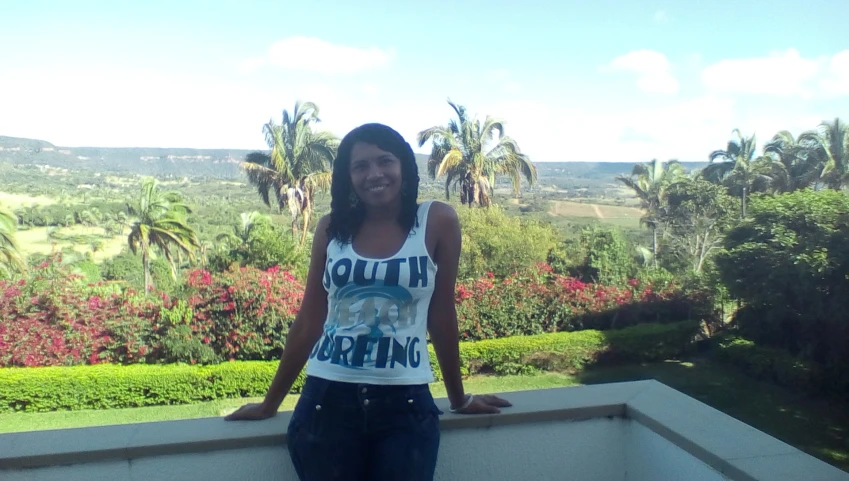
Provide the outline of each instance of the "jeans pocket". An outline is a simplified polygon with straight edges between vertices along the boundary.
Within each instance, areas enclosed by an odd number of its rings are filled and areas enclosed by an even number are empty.
[[[408,412],[411,419],[417,427],[425,431],[438,430],[440,411],[436,405],[434,400],[429,392],[425,392],[413,396],[409,396],[406,403]]]

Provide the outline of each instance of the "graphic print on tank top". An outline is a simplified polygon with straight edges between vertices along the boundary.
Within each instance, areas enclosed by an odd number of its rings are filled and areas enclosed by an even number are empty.
[[[425,247],[424,236],[430,202],[420,206],[418,215],[419,225],[415,226],[399,251],[389,259],[375,259],[359,256],[349,243],[343,245],[333,240],[328,247],[328,256],[323,279],[324,286],[328,293],[328,312],[323,335],[311,352],[307,373],[335,380],[361,381],[394,383],[409,382],[431,382],[432,378],[426,342],[427,318],[436,269]]]

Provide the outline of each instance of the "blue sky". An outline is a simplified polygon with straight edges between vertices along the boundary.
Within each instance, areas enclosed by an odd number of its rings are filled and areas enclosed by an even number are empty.
[[[0,37],[0,134],[44,139],[65,146],[146,146],[216,148],[264,148],[261,125],[301,99],[316,102],[321,107],[322,127],[341,135],[362,122],[379,121],[395,127],[413,144],[416,132],[449,119],[448,97],[482,117],[488,114],[507,120],[507,131],[535,161],[646,161],[652,158],[701,161],[714,149],[723,147],[735,127],[765,140],[783,128],[797,134],[835,116],[849,117],[849,3],[844,0],[717,0],[702,3],[688,0],[510,1],[355,2],[227,1],[0,1],[3,22]]]

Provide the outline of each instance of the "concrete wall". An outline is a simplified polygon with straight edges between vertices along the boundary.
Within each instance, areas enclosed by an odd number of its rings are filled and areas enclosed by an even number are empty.
[[[624,462],[626,474],[625,481],[685,480],[690,481],[726,481],[730,479],[697,459],[680,447],[660,436],[643,425],[632,421],[628,425],[628,432],[625,445]]]
[[[514,481],[530,479],[565,479],[585,481],[739,481],[849,481],[848,475],[653,380],[503,394],[515,405],[496,416],[467,416],[446,414],[440,422],[443,432],[437,480],[460,480]],[[285,430],[290,413],[283,413],[270,421],[229,423],[217,418],[0,435],[0,481],[148,480],[296,480],[285,446]],[[447,401],[442,399],[436,402],[445,409]]]
[[[720,481],[727,479],[676,446],[644,427],[619,417],[586,420],[517,424],[485,428],[448,430],[444,433],[436,479],[440,481],[479,480],[571,479],[585,481],[659,481],[663,480]],[[157,456],[31,469],[5,471],[0,478],[4,481],[28,481],[149,480],[213,481],[247,479],[261,481],[296,479],[285,445],[276,445]]]

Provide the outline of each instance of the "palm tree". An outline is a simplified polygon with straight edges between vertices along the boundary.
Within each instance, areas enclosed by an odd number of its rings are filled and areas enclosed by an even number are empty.
[[[293,235],[298,231],[298,219],[303,218],[303,227],[301,237],[301,245],[305,241],[313,206],[316,191],[329,189],[331,177],[330,169],[338,148],[338,140],[332,133],[321,131],[314,131],[313,126],[320,121],[318,117],[318,108],[315,104],[308,102],[302,104],[297,102],[292,115],[284,109],[281,124],[276,124],[271,119],[263,128],[267,143],[271,150],[270,155],[260,152],[250,153],[241,165],[247,176],[250,183],[255,186],[264,203],[270,206],[271,193],[275,196],[279,210],[287,206],[292,219]]]
[[[838,190],[849,183],[849,126],[836,117],[833,122],[822,122],[817,130],[803,133],[799,138],[808,141],[813,145],[812,152],[822,163],[821,181],[827,186],[832,189]]]
[[[806,188],[816,183],[819,179],[821,168],[817,169],[817,157],[812,151],[811,142],[806,140],[801,136],[797,139],[788,131],[780,131],[763,147],[764,157],[771,159],[772,171],[768,174],[771,178],[770,189],[776,193],[786,193]]]
[[[216,237],[216,241],[227,246],[229,248],[246,245],[250,240],[251,233],[257,227],[271,224],[271,218],[265,214],[255,211],[250,213],[241,213],[240,218],[240,223],[233,226],[233,233],[224,233],[220,234]]]
[[[512,183],[514,195],[520,196],[521,178],[525,178],[529,184],[533,185],[537,179],[537,171],[535,166],[527,155],[522,153],[516,141],[504,134],[504,120],[487,116],[483,122],[469,117],[465,108],[454,103],[449,98],[448,103],[457,115],[457,119],[451,119],[446,126],[435,126],[419,132],[417,138],[419,147],[432,140],[432,149],[428,163],[428,171],[431,178],[446,176],[445,190],[446,199],[450,198],[450,190],[452,186],[460,186],[462,203],[471,206],[475,204],[484,207],[491,205],[491,195],[497,175],[507,175]]]
[[[15,231],[17,230],[18,218],[13,212],[0,205],[0,273],[8,275],[14,272],[21,272],[25,270],[26,266],[15,237]]]
[[[677,160],[671,160],[666,163],[658,162],[656,158],[648,163],[634,165],[631,176],[617,176],[616,180],[633,190],[641,202],[641,207],[645,212],[640,222],[650,228],[652,232],[652,258],[656,267],[657,263],[658,240],[657,236],[660,223],[665,211],[666,199],[666,192],[668,187],[685,177],[684,169]]]
[[[155,179],[145,178],[142,182],[142,190],[135,206],[129,206],[130,212],[137,219],[132,223],[128,241],[130,250],[135,254],[141,251],[145,280],[145,292],[149,291],[152,287],[150,264],[152,251],[154,247],[165,256],[171,267],[172,278],[176,279],[175,255],[186,254],[189,258],[193,258],[194,250],[200,246],[195,232],[187,223],[186,215],[191,212],[179,194],[171,192],[163,193],[158,190]]]
[[[730,140],[725,150],[716,150],[709,155],[710,164],[702,170],[701,175],[707,180],[714,183],[725,185],[731,195],[738,195],[741,199],[741,215],[745,219],[747,199],[750,192],[757,189],[764,189],[768,186],[771,179],[767,174],[772,168],[771,163],[772,159],[761,157],[755,158],[756,136],[745,137],[736,129],[732,132],[737,135],[737,140]],[[722,163],[713,163],[718,159],[723,159]]]

